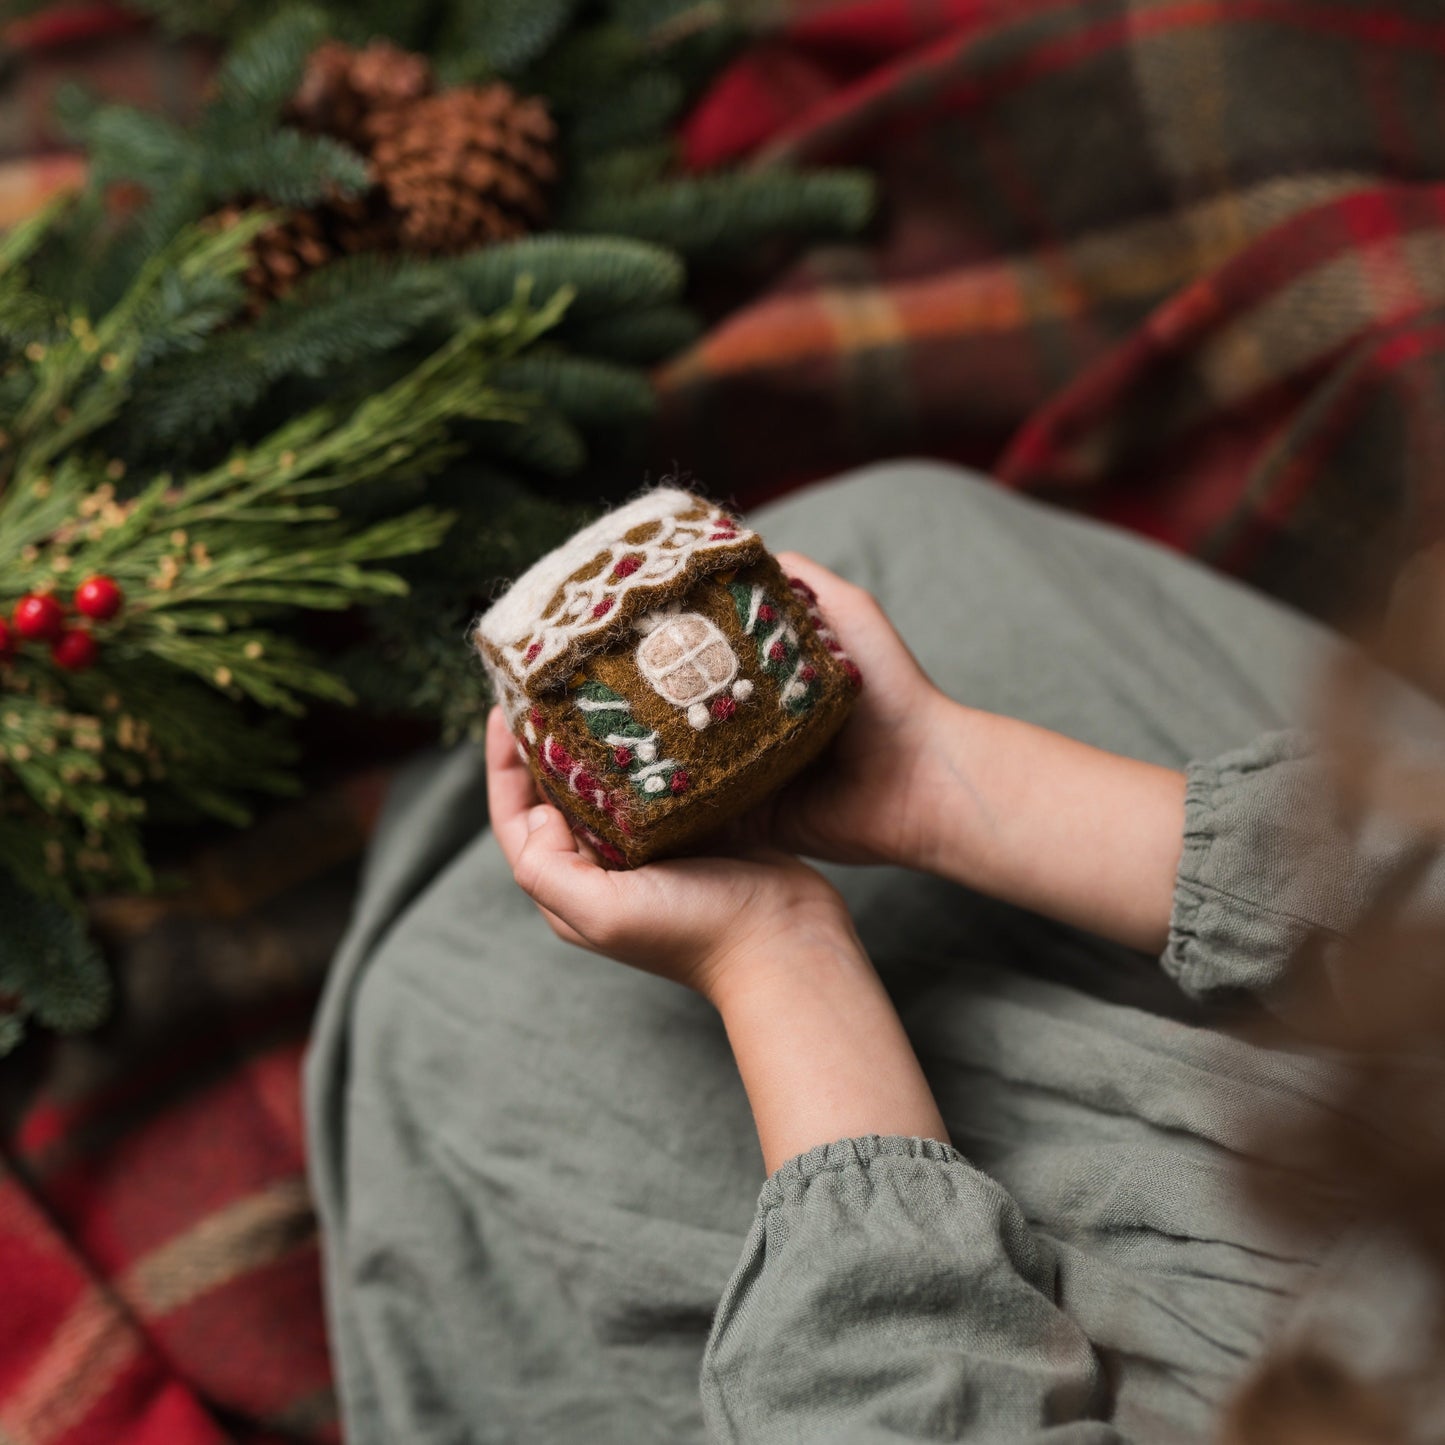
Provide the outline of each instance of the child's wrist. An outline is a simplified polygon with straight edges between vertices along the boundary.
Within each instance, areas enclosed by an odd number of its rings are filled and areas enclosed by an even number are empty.
[[[987,716],[956,702],[930,684],[915,713],[916,724],[900,742],[900,748],[913,759],[893,807],[878,817],[879,839],[874,851],[878,862],[928,873],[947,874],[946,860],[956,860],[961,820],[967,812],[968,801],[957,796],[966,786],[953,757],[961,733],[975,733],[975,719]]]
[[[725,1018],[784,980],[790,988],[806,982],[823,988],[873,968],[851,927],[774,932],[766,938],[745,939],[710,956],[695,972],[696,988]]]
[[[828,1141],[872,1134],[935,1138],[948,1143],[946,1128],[886,989],[855,939],[818,940],[794,954],[775,954],[756,967],[731,972],[715,997],[754,1116],[768,1175],[787,1159]]]

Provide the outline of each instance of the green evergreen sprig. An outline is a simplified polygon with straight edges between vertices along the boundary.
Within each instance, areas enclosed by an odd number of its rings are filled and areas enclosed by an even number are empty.
[[[243,823],[251,795],[294,787],[296,750],[284,719],[315,699],[342,701],[356,688],[375,711],[420,710],[450,738],[477,733],[484,690],[463,634],[494,584],[576,529],[590,501],[636,485],[635,440],[654,400],[645,370],[685,348],[702,329],[685,296],[685,264],[717,265],[778,237],[849,236],[871,213],[872,184],[856,171],[681,175],[671,127],[744,34],[743,8],[718,0],[330,0],[128,0],[172,31],[225,36],[229,46],[205,106],[190,125],[68,92],[61,109],[89,156],[89,187],[73,204],[0,237],[0,616],[35,589],[66,598],[87,575],[112,576],[126,597],[118,617],[92,625],[100,655],[88,671],[68,672],[34,641],[0,666],[0,1052],[14,1042],[25,1014],[62,1027],[98,1018],[106,979],[72,910],[94,890],[150,886],[146,825],[200,813]],[[311,48],[326,33],[360,44],[379,34],[429,56],[442,85],[505,79],[523,94],[544,96],[558,124],[561,178],[548,233],[440,261],[368,256],[331,263],[254,320],[240,320],[249,244],[278,215],[368,189],[367,165],[343,143],[298,131],[285,117]],[[319,658],[298,640],[298,614],[361,603],[371,632],[354,656]],[[255,207],[224,231],[202,218]]]
[[[264,216],[224,232],[188,227],[146,266],[113,310],[95,318],[61,307],[34,289],[26,269],[56,218],[44,216],[0,240],[0,615],[8,619],[23,596],[48,594],[62,601],[87,577],[104,574],[120,587],[125,604],[113,620],[85,623],[99,649],[93,667],[69,672],[42,642],[23,642],[0,666],[0,888],[33,894],[23,937],[51,924],[59,978],[89,977],[73,925],[49,905],[72,906],[94,890],[151,886],[141,825],[150,817],[201,813],[244,822],[248,792],[289,789],[293,745],[264,715],[299,712],[309,699],[351,700],[345,681],[296,642],[287,620],[299,610],[336,609],[407,593],[406,580],[380,563],[435,549],[453,514],[427,505],[363,525],[348,520],[339,500],[357,486],[433,473],[457,455],[457,425],[520,423],[528,416],[528,395],[492,385],[490,374],[558,325],[572,297],[565,287],[535,306],[524,287],[492,314],[461,319],[445,343],[389,385],[355,405],[318,405],[195,473],[135,478],[99,445],[156,359],[182,353],[239,311],[246,245]],[[34,983],[34,967],[17,963],[23,940],[7,915],[0,936],[0,993],[22,992]],[[47,1017],[91,1017],[36,998],[23,1006]],[[6,1038],[14,1034],[15,1008],[0,1008]]]

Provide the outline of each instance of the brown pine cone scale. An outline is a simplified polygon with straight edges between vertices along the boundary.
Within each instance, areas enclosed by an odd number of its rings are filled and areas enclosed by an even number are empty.
[[[246,314],[255,318],[272,302],[287,294],[301,278],[334,258],[335,251],[327,236],[322,218],[313,211],[295,210],[261,231],[251,243],[249,264],[241,275],[248,294]],[[215,213],[215,223],[223,230],[238,222],[252,208],[232,203]]]
[[[404,249],[424,255],[456,254],[490,241],[524,235],[546,220],[549,191],[556,178],[555,126],[542,99],[518,97],[509,86],[498,84],[441,92],[402,109],[374,113],[368,122],[374,175],[399,219],[399,233]]]
[[[310,55],[301,82],[288,110],[288,119],[305,129],[337,138],[365,153],[369,148],[367,122],[376,113],[407,106],[432,93],[434,82],[430,65],[424,56],[410,53],[385,40],[375,40],[359,50],[333,39],[322,42]]]

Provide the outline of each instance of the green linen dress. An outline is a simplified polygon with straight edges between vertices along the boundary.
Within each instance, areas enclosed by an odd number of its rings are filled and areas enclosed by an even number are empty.
[[[1167,951],[1149,958],[906,870],[832,869],[919,1055],[953,1142],[868,1136],[824,1142],[765,1177],[753,1123],[718,1015],[688,990],[557,942],[514,883],[486,824],[481,759],[469,748],[421,760],[395,786],[319,1016],[305,1076],[313,1181],[322,1223],[330,1327],[350,1445],[477,1441],[524,1445],[685,1445],[689,1442],[1158,1442],[1208,1439],[1221,1400],[1277,1333],[1330,1331],[1367,1365],[1425,1304],[1398,1284],[1414,1276],[1388,1245],[1336,1224],[1286,1233],[1242,1204],[1237,1167],[1264,1112],[1331,1108],[1327,1067],[1308,1053],[1250,1043],[1238,1015],[1269,1001],[1290,950],[1312,922],[1346,931],[1398,843],[1348,858],[1314,833],[1319,789],[1300,722],[1331,636],[1301,617],[1152,544],[1019,498],[956,468],[915,461],[880,466],[786,499],[750,518],[773,549],[797,548],[875,592],[933,679],[954,698],[1189,772],[1184,848]],[[1305,843],[1336,881],[1320,887],[1299,872]]]

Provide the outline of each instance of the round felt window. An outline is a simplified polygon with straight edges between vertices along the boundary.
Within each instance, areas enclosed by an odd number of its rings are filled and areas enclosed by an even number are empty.
[[[685,707],[704,700],[727,687],[737,673],[738,661],[726,639],[712,621],[700,614],[684,612],[666,618],[644,638],[637,650],[636,661],[641,674],[659,694],[674,705]]]

